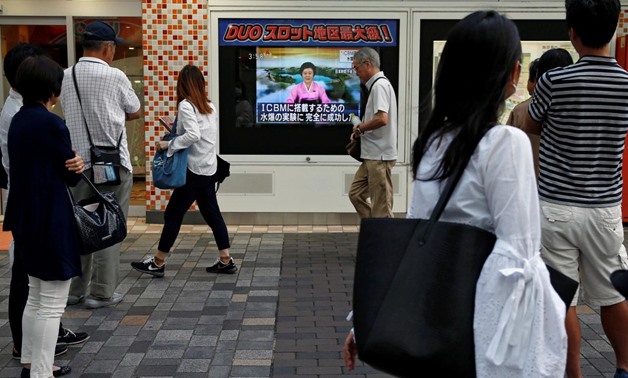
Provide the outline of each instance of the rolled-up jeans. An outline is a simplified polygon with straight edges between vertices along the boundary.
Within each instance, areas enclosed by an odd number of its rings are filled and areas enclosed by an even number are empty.
[[[45,281],[29,275],[29,294],[22,320],[23,336],[21,352],[21,364],[31,364],[31,377],[42,378],[48,378],[53,376],[52,366],[53,367],[55,347],[57,342],[60,320],[66,306],[71,280],[61,281]]]

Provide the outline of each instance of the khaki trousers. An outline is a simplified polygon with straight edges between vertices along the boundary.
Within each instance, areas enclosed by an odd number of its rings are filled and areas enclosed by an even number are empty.
[[[364,160],[355,174],[349,193],[349,197],[352,203],[361,219],[373,217],[376,218],[392,218],[393,214],[392,209],[393,205],[392,168],[395,166],[396,160],[387,161],[379,160]]]

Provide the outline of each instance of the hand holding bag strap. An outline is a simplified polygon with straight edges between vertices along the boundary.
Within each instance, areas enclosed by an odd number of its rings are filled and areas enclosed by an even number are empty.
[[[77,82],[76,74],[75,70],[76,64],[72,66],[72,74],[74,86],[76,91],[79,104],[81,110],[81,114],[83,118],[86,131],[87,131],[88,139],[91,147],[95,146],[94,145],[91,135],[89,131],[88,125],[84,112],[82,105],[82,103],[80,93]],[[121,142],[123,134],[123,132],[121,132],[118,142],[115,149],[119,149]]]

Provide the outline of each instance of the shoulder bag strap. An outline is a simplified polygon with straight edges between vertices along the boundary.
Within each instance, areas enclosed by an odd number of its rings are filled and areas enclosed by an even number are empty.
[[[81,98],[80,93],[77,82],[76,76],[75,69],[77,62],[72,68],[72,73],[73,81],[75,89],[78,99],[82,117],[84,121],[85,129],[86,129],[90,145],[90,146],[94,146],[94,144],[91,135],[89,131],[88,124],[83,110]]]
[[[80,93],[78,86],[77,81],[75,70],[75,68],[78,63],[78,61],[72,68],[72,74],[74,86],[76,91],[81,111],[88,137],[90,145],[91,146],[93,147],[94,145],[91,135],[89,131],[88,125],[84,112],[82,105],[82,103]],[[122,131],[118,140],[118,142],[116,148],[119,149],[124,131]],[[94,62],[89,62],[92,63]]]
[[[382,79],[386,79],[386,80],[388,79],[384,76],[381,76],[374,80],[374,81],[370,87],[368,89],[368,95],[370,96],[371,91],[376,82]]]
[[[85,174],[86,173],[81,173],[81,177],[83,181],[85,181],[92,190],[96,196],[101,197],[99,198],[105,199],[101,192],[98,189],[92,182]],[[69,187],[66,184],[66,187],[70,200],[73,206],[75,203],[75,201],[71,191]]]
[[[383,76],[376,78],[371,85],[367,90],[367,97],[365,103],[364,101],[364,106],[366,109],[366,104],[368,103],[368,99],[370,96],[371,91],[376,82],[382,79],[388,79],[384,76]],[[362,122],[363,120],[364,114],[363,114],[362,117]],[[365,113],[366,112],[364,108],[364,113]]]

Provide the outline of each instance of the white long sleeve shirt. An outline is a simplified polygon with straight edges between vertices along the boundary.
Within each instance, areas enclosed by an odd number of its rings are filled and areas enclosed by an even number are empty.
[[[508,126],[496,126],[488,131],[474,152],[440,220],[468,224],[490,231],[496,235],[497,241],[483,268],[476,289],[474,325],[477,377],[563,377],[566,359],[565,305],[551,286],[548,272],[540,257],[540,223],[539,202],[529,139],[521,130]],[[415,180],[408,217],[428,219],[445,185],[445,181],[425,181]],[[438,165],[453,137],[450,133],[430,145],[418,168],[418,178],[429,178]]]
[[[2,165],[6,172],[7,176],[9,175],[10,163],[9,165],[8,142],[8,133],[13,116],[20,110],[23,104],[23,98],[19,93],[12,88],[9,91],[9,96],[6,100],[0,116],[0,149],[2,153]]]
[[[176,151],[188,148],[188,157],[187,168],[192,172],[198,175],[207,176],[215,175],[217,169],[216,146],[218,130],[217,113],[215,106],[210,102],[212,113],[208,114],[201,114],[190,101],[184,100],[179,103],[178,110],[176,131],[177,137],[170,141],[168,151],[168,156],[172,156]]]

